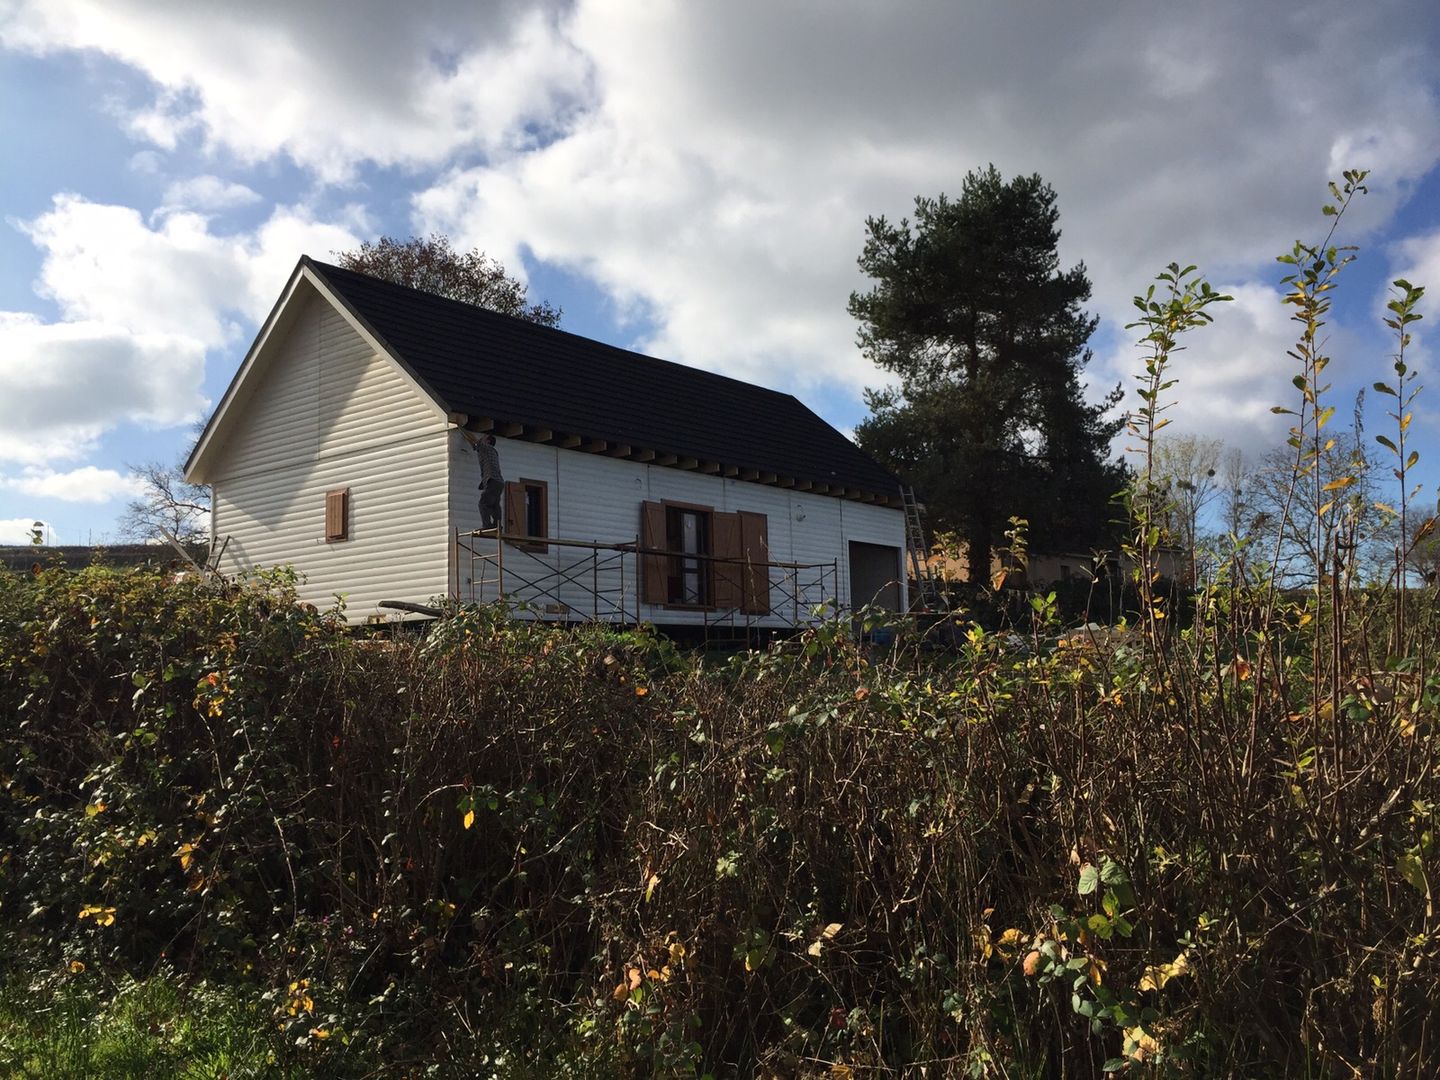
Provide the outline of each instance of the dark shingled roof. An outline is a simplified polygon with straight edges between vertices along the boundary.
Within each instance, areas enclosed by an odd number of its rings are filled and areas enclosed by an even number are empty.
[[[453,412],[650,450],[890,497],[898,495],[897,479],[794,397],[709,372],[623,350],[593,340],[308,259],[304,262],[325,281],[356,317]]]

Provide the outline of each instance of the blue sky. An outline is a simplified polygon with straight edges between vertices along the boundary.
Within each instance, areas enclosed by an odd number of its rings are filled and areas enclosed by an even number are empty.
[[[1170,260],[1198,263],[1236,299],[1183,355],[1175,429],[1219,437],[1256,459],[1285,436],[1269,406],[1289,401],[1291,326],[1278,302],[1276,254],[1321,230],[1325,182],[1344,168],[1372,169],[1371,193],[1358,203],[1341,238],[1362,248],[1338,295],[1332,336],[1337,410],[1347,416],[1354,390],[1388,374],[1390,345],[1377,324],[1388,280],[1404,273],[1440,292],[1440,20],[1427,2],[1315,3],[1297,11],[1233,0],[1199,6],[933,3],[803,5],[606,2],[251,3],[226,9],[157,0],[0,0],[0,431],[0,542],[16,542],[40,518],[58,543],[109,539],[133,485],[126,464],[177,459],[233,374],[258,324],[301,253],[322,257],[367,238],[439,231],[496,256],[564,311],[568,330],[792,391],[842,429],[864,417],[861,388],[882,381],[857,352],[846,307],[867,214],[904,215],[914,195],[958,191],[964,172],[993,162],[1006,173],[1040,172],[1059,192],[1065,260],[1087,263],[1101,319],[1090,376],[1097,392],[1138,367],[1124,329],[1130,297]],[[1440,476],[1431,355],[1424,322],[1414,356],[1433,387],[1416,418],[1428,501]],[[1381,404],[1371,398],[1370,430],[1382,430]]]

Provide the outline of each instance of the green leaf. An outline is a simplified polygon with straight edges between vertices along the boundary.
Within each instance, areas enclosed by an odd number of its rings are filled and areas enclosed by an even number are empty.
[[[1404,880],[1422,895],[1428,895],[1429,891],[1428,882],[1423,863],[1419,855],[1413,852],[1407,852],[1399,857],[1397,861],[1397,868]]]
[[[1114,860],[1104,859],[1101,865],[1101,880],[1108,885],[1114,885],[1128,883],[1128,876],[1123,866]]]
[[[1081,869],[1078,886],[1078,894],[1083,895],[1088,895],[1096,892],[1100,879],[1099,870],[1093,865],[1088,864]]]
[[[1387,437],[1383,435],[1377,435],[1375,438],[1377,443],[1384,446],[1396,454],[1400,453],[1395,443]]]

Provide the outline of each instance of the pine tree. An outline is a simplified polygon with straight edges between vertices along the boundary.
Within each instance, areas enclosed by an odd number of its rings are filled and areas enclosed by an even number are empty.
[[[897,386],[865,393],[872,414],[855,430],[858,443],[922,492],[936,526],[957,530],[967,543],[972,581],[987,577],[992,552],[1013,514],[1029,520],[1033,548],[1055,550],[1083,549],[1106,542],[1113,513],[1110,500],[1125,482],[1124,466],[1110,457],[1110,445],[1124,419],[1108,416],[1122,394],[1119,386],[1097,405],[1085,401],[1080,377],[1092,354],[1085,346],[1099,321],[1081,310],[1092,291],[1083,263],[1064,271],[1059,265],[1056,194],[1037,174],[1007,181],[992,167],[966,175],[959,198],[916,198],[914,222],[869,218],[860,267],[876,284],[868,291],[851,294],[849,311],[861,324],[857,340],[868,358],[897,377]]]

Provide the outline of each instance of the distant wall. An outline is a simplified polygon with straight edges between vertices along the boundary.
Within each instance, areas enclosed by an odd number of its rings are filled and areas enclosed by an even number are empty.
[[[170,545],[134,544],[117,545],[17,546],[0,546],[0,565],[12,571],[27,572],[36,564],[46,567],[59,563],[72,570],[98,564],[115,567],[186,565],[181,556]],[[190,545],[191,557],[202,564],[206,554],[206,545]]]

